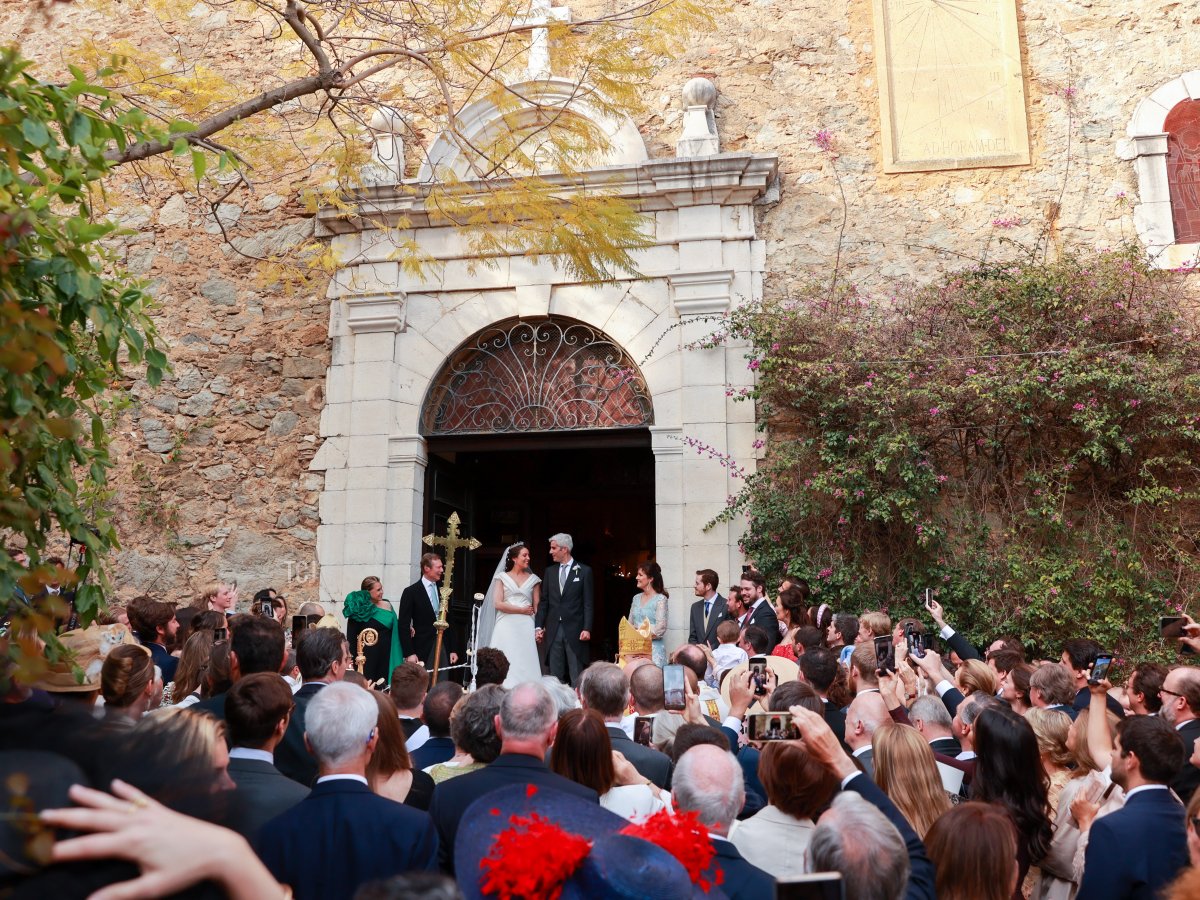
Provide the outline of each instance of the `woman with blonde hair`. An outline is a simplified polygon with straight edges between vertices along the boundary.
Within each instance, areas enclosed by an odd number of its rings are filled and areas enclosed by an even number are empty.
[[[1076,761],[1067,743],[1072,720],[1064,711],[1033,707],[1023,715],[1033,728],[1037,741],[1040,759],[1048,780],[1048,802],[1051,811],[1057,810],[1059,796],[1071,777],[1071,768]]]
[[[937,819],[951,807],[951,801],[942,784],[933,752],[921,734],[913,727],[887,722],[877,728],[872,739],[873,755],[876,783],[888,796],[922,838]]]
[[[1084,856],[1087,843],[1071,810],[1072,803],[1078,796],[1101,802],[1100,810],[1105,813],[1121,807],[1124,802],[1124,794],[1105,771],[1110,761],[1112,741],[1118,719],[1105,710],[1103,727],[1092,728],[1092,710],[1085,707],[1069,725],[1065,742],[1075,766],[1066,784],[1058,793],[1057,806],[1051,806],[1050,813],[1054,821],[1054,836],[1047,854],[1039,863],[1040,876],[1033,886],[1032,900],[1072,900],[1076,895],[1083,870]],[[1094,731],[1095,744],[1088,738]]]
[[[859,631],[855,640],[856,644],[873,641],[875,637],[892,634],[891,618],[885,613],[873,610],[864,612],[858,617],[859,625]]]
[[[206,586],[197,604],[198,608],[205,610],[213,610],[226,615],[232,615],[238,599],[236,584],[214,582]]]
[[[147,711],[158,707],[162,697],[163,689],[160,672],[154,663],[149,650],[138,644],[122,644],[112,649],[105,658],[101,670],[101,693],[104,699],[104,712],[106,721],[125,727],[131,727],[140,720]]]
[[[964,661],[955,674],[955,680],[959,689],[965,697],[979,691],[989,696],[995,696],[998,686],[995,673],[982,661],[974,659]]]

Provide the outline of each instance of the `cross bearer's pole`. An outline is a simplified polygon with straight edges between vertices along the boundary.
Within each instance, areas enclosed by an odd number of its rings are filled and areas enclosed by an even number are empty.
[[[476,539],[471,537],[463,538],[459,536],[460,519],[458,513],[454,511],[447,521],[447,533],[443,536],[431,534],[424,537],[423,542],[432,547],[442,548],[446,557],[443,584],[439,591],[440,601],[439,616],[434,625],[437,632],[431,684],[436,684],[440,665],[440,656],[445,631],[448,627],[447,616],[449,603],[452,593],[452,581],[456,551],[461,548],[472,550],[479,548],[482,544]]]

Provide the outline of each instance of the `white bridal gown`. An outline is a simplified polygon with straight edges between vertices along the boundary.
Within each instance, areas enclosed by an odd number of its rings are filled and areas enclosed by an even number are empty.
[[[506,613],[497,610],[490,646],[503,651],[511,666],[503,687],[510,688],[521,683],[541,680],[541,669],[534,634],[534,616],[527,614]],[[495,599],[496,584],[502,585],[504,593],[503,602],[510,605],[533,608],[533,588],[540,583],[540,579],[531,573],[519,587],[509,573],[502,572],[493,583],[489,595],[490,601]]]

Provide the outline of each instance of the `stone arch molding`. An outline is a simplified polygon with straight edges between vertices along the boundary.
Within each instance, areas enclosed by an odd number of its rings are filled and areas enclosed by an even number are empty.
[[[608,148],[589,163],[589,169],[617,165],[638,165],[649,159],[645,145],[634,123],[627,117],[616,118],[604,112],[589,100],[589,92],[573,81],[552,77],[510,84],[505,90],[519,99],[517,109],[503,109],[491,99],[478,100],[465,108],[457,117],[460,138],[446,132],[438,136],[419,171],[418,182],[429,183],[451,176],[461,180],[472,180],[475,176],[464,146],[484,146],[501,134],[527,126],[536,127],[548,110],[564,115],[582,117],[598,127],[607,140]]]
[[[1139,102],[1128,125],[1127,133],[1131,146],[1128,156],[1134,163],[1138,179],[1139,201],[1134,208],[1134,220],[1139,238],[1146,247],[1156,268],[1174,268],[1197,265],[1200,260],[1200,243],[1176,244],[1167,171],[1167,136],[1165,125],[1167,116],[1176,105],[1185,100],[1200,100],[1200,70],[1193,70],[1182,74],[1162,85]]]

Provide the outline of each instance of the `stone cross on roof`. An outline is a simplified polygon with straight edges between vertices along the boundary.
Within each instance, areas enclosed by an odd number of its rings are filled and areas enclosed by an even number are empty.
[[[515,19],[513,23],[514,27],[536,26],[529,31],[531,41],[527,66],[527,80],[537,80],[548,78],[551,74],[551,67],[548,26],[551,22],[567,23],[571,21],[569,9],[565,6],[551,7],[551,0],[531,0],[529,15],[522,19]]]

